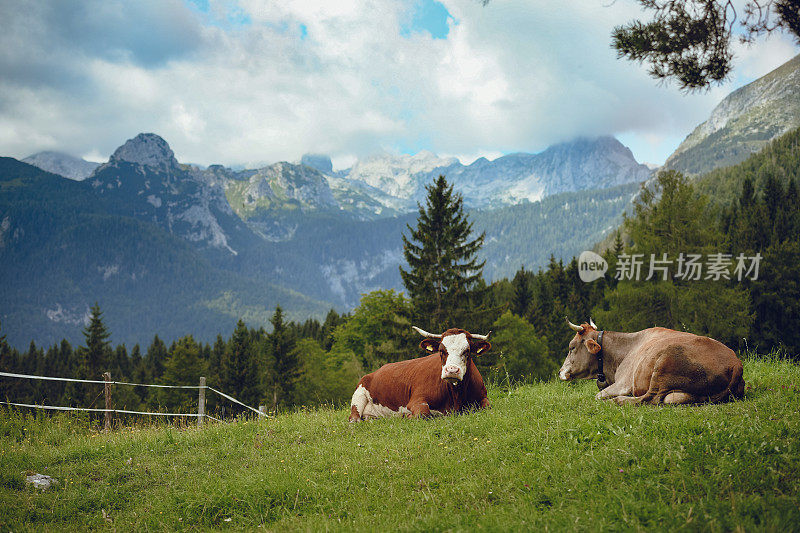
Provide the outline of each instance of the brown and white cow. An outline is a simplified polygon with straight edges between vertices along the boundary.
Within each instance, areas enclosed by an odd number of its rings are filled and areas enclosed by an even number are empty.
[[[576,333],[569,345],[569,351],[558,375],[564,381],[597,377],[600,392],[595,396],[599,399],[612,399],[618,403],[681,404],[724,401],[742,397],[745,388],[742,363],[730,348],[711,338],[658,327],[631,333],[600,331],[591,320],[579,326],[566,321]]]
[[[350,422],[389,416],[425,417],[462,411],[467,409],[489,407],[485,385],[472,357],[488,351],[492,346],[487,340],[488,336],[471,334],[463,329],[450,329],[439,335],[428,333],[414,326],[414,330],[426,337],[420,344],[420,348],[433,353],[425,357],[387,364],[376,371],[362,377],[351,401]]]

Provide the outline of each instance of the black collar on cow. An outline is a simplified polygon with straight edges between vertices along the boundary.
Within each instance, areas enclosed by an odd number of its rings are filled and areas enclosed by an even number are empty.
[[[601,349],[595,354],[597,358],[598,362],[597,385],[600,390],[601,390],[608,386],[605,375],[603,372],[603,356],[602,343],[604,331],[599,331],[598,333],[597,342]]]

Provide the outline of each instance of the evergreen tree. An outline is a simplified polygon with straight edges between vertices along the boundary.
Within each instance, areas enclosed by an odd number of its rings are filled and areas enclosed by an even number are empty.
[[[220,384],[221,368],[222,362],[224,358],[227,345],[221,334],[218,334],[213,345],[210,356],[209,361],[208,379],[213,383]]]
[[[201,356],[202,349],[191,336],[180,338],[172,347],[169,359],[166,361],[163,378],[165,382],[174,385],[198,385],[200,377],[205,375],[207,371],[207,363]],[[194,391],[190,394],[187,390],[173,389],[160,389],[162,397],[162,404],[172,409],[196,408],[196,395]]]
[[[612,248],[614,256],[618,256],[623,253],[624,249],[624,243],[622,239],[621,233],[622,232],[618,230],[615,235],[614,243]]]
[[[344,318],[333,309],[331,309],[328,313],[322,326],[321,337],[321,344],[326,351],[330,350],[334,340],[333,334],[335,329],[344,322]]]
[[[91,308],[89,324],[82,332],[85,338],[85,346],[79,348],[78,353],[80,368],[80,377],[92,380],[103,380],[102,374],[109,370],[112,354],[109,340],[110,334],[102,319],[102,313],[97,303]],[[102,386],[94,384],[86,384],[83,391],[83,395],[86,407],[90,407],[102,393]]]
[[[731,44],[734,28],[744,42],[752,42],[758,37],[780,29],[800,39],[800,2],[796,0],[747,0],[738,4],[725,0],[638,0],[644,9],[652,11],[653,19],[648,21],[636,20],[614,29],[612,46],[617,50],[619,57],[650,64],[649,74],[656,79],[675,78],[682,89],[697,89],[707,87],[712,83],[722,83],[729,75],[734,57]]]
[[[783,240],[784,235],[783,231],[785,228],[778,224],[782,214],[785,210],[784,197],[785,192],[783,186],[778,180],[774,173],[769,173],[766,180],[763,193],[763,202],[765,209],[769,226],[771,229],[769,240],[770,244]]]
[[[145,367],[144,359],[142,358],[140,344],[135,344],[131,352],[130,362],[131,370],[131,380],[136,383],[145,383],[147,380],[147,371]],[[145,400],[149,390],[145,387],[134,387],[135,391],[141,402]]]
[[[130,362],[125,344],[121,344],[116,347],[113,352],[112,361],[109,365],[114,380],[120,380],[130,378],[131,373]]]
[[[426,186],[427,195],[425,208],[420,205],[416,229],[408,225],[409,237],[403,234],[404,255],[409,267],[408,271],[400,267],[401,278],[412,300],[416,317],[422,326],[429,330],[440,331],[450,327],[470,327],[463,322],[470,318],[469,307],[480,302],[480,295],[475,292],[481,278],[484,262],[478,262],[477,255],[484,241],[484,233],[471,240],[472,226],[463,210],[463,200],[447,182],[444,176],[440,176],[432,185]]]
[[[533,297],[529,272],[525,271],[524,264],[514,277],[512,283],[514,291],[511,303],[511,311],[519,317],[526,318],[529,310],[532,303]]]
[[[252,341],[252,336],[241,318],[237,324],[232,336],[223,355],[220,367],[220,382],[223,392],[234,396],[245,404],[257,407],[260,396],[257,359],[255,347]]]
[[[148,373],[148,380],[155,382],[160,381],[164,371],[164,365],[168,356],[168,352],[165,344],[156,334],[145,355],[144,361],[144,365]]]
[[[295,390],[300,374],[300,365],[297,354],[294,350],[296,342],[294,337],[284,321],[282,308],[277,306],[274,314],[270,321],[274,329],[268,336],[268,344],[273,366],[272,398],[273,408],[280,406],[290,406],[295,403]]]
[[[800,263],[800,243],[796,234],[795,240],[776,243],[768,248],[764,253],[764,259],[760,266],[758,279],[752,282],[752,309],[756,316],[753,322],[752,333],[749,343],[752,347],[758,346],[759,351],[766,352],[771,347],[784,346],[793,359],[800,360],[800,330],[797,326],[797,318],[800,314],[800,275],[797,268]]]

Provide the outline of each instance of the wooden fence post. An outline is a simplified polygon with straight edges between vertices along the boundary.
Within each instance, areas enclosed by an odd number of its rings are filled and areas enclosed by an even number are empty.
[[[264,405],[259,405],[258,410],[261,416],[266,414],[266,406]]]
[[[110,431],[112,422],[111,403],[111,376],[110,372],[104,372],[103,377],[105,381],[104,387],[105,403],[105,423],[104,425],[105,431]]]
[[[205,404],[206,382],[206,377],[200,377],[199,387],[198,406],[198,417],[197,423],[198,427],[202,426],[205,415]]]

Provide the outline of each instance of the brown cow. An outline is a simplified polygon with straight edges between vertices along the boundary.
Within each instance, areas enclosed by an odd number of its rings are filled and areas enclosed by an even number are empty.
[[[462,329],[449,329],[440,335],[431,334],[413,326],[414,330],[426,337],[420,344],[420,348],[433,353],[424,357],[384,365],[376,371],[362,377],[351,401],[350,422],[389,416],[425,417],[462,411],[471,408],[484,408],[489,406],[486,389],[482,378],[471,356],[487,352],[492,346],[487,340],[488,335],[474,335]]]
[[[590,323],[578,326],[566,320],[576,334],[569,345],[569,352],[559,372],[559,378],[566,380],[597,377],[598,385],[601,389],[595,398],[612,399],[618,403],[685,404],[708,402],[719,402],[742,397],[744,390],[743,365],[734,352],[723,344],[711,338],[657,327],[633,333],[607,332],[599,331],[590,318]]]

